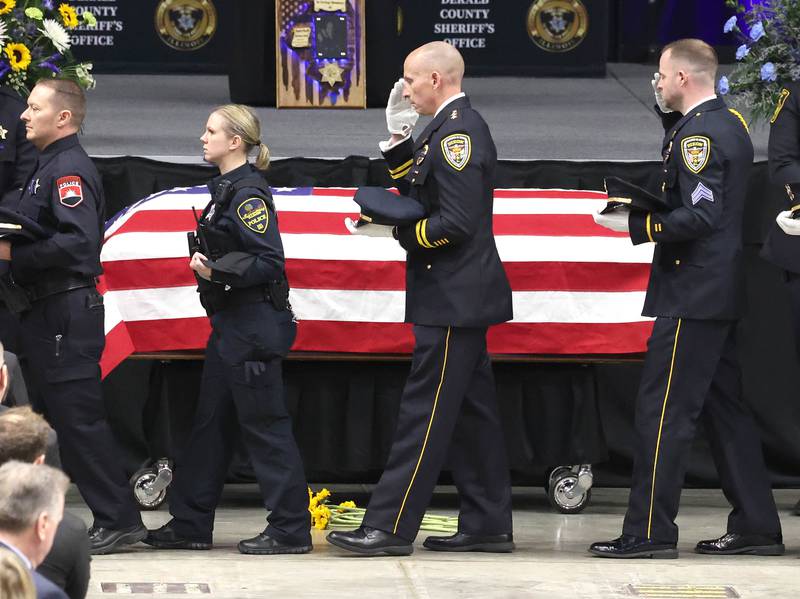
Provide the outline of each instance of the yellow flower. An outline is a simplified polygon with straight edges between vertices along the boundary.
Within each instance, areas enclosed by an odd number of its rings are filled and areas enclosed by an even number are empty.
[[[16,4],[16,0],[0,0],[0,15],[6,14],[11,12],[15,8]]]
[[[318,518],[314,523],[314,527],[319,530],[323,530],[327,527],[328,523],[328,519],[326,518]]]
[[[75,28],[78,24],[78,20],[77,13],[74,8],[65,3],[61,3],[59,7],[59,12],[61,16],[62,20],[64,24],[67,28]]]
[[[4,51],[8,58],[11,67],[13,71],[18,72],[27,69],[31,62],[31,54],[28,48],[24,44],[18,43],[6,44]]]
[[[341,502],[338,506],[338,507],[345,508],[355,508],[357,507],[354,501],[344,501],[346,502]],[[345,510],[336,510],[340,513],[344,511]]]
[[[317,495],[318,500],[321,501],[330,496],[331,495],[330,491],[326,488],[323,488]]]

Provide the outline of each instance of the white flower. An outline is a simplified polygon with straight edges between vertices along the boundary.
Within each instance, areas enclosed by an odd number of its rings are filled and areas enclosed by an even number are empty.
[[[0,20],[0,51],[3,48],[8,40],[7,27],[7,22]]]
[[[50,19],[43,19],[43,29],[39,31],[50,39],[58,52],[63,52],[70,47],[70,39],[69,35],[64,28],[57,21]]]

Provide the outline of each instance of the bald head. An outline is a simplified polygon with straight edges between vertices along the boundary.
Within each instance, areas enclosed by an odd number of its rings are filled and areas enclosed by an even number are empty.
[[[439,106],[450,97],[460,92],[465,68],[463,58],[458,50],[446,42],[436,41],[421,46],[410,53],[404,62],[404,79],[406,84],[404,94],[411,102],[417,112],[424,115],[434,114]]]

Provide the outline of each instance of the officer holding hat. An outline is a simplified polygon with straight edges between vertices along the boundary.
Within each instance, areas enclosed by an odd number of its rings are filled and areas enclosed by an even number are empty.
[[[395,237],[407,252],[406,321],[414,324],[415,343],[411,371],[403,393],[394,440],[383,475],[372,494],[362,526],[351,532],[332,531],[327,538],[333,545],[364,555],[410,555],[413,543],[443,465],[450,468],[460,496],[459,530],[454,536],[426,538],[424,547],[438,551],[481,551],[510,552],[513,548],[510,481],[490,359],[486,347],[487,327],[512,319],[511,291],[492,234],[493,183],[497,154],[487,125],[460,90],[465,66],[458,50],[443,42],[432,42],[413,51],[405,60],[404,75],[391,92],[386,118],[393,139],[380,145],[400,193],[423,206],[425,216],[406,224],[367,223],[350,232],[372,236]],[[410,135],[418,114],[433,115],[433,119],[415,141]]]
[[[737,355],[737,321],[743,310],[742,219],[748,174],[753,160],[753,148],[744,119],[713,94],[717,61],[715,50],[702,41],[689,39],[670,43],[661,54],[656,98],[683,116],[664,120],[667,127],[663,145],[663,193],[669,212],[616,212],[594,216],[597,223],[610,229],[629,233],[634,244],[655,243],[655,249],[643,314],[656,317],[645,360],[636,405],[636,451],[628,506],[621,536],[611,541],[595,543],[588,550],[595,555],[614,558],[677,557],[678,528],[675,523],[691,443],[699,418],[705,423],[723,491],[733,507],[727,523],[727,533],[716,539],[699,541],[695,549],[698,553],[779,555],[784,551],[780,525],[763,458],[758,430],[741,394],[740,370]]]
[[[103,299],[95,287],[95,279],[102,271],[99,258],[104,220],[105,202],[101,179],[94,165],[80,145],[77,135],[87,110],[83,90],[72,80],[44,79],[35,86],[28,99],[28,107],[22,115],[28,138],[41,153],[14,209],[40,226],[42,236],[34,241],[0,240],[0,260],[9,260],[14,282],[24,287],[32,305],[21,315],[23,362],[26,381],[32,388],[32,403],[37,410],[42,411],[58,434],[62,464],[93,513],[94,523],[89,532],[91,553],[108,553],[141,540],[147,535],[131,492],[121,459],[122,453],[107,422],[100,381],[99,361],[105,344]]]

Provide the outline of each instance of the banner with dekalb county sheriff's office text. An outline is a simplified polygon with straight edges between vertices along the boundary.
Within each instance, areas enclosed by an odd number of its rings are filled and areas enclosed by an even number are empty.
[[[468,75],[604,75],[607,49],[607,22],[608,0],[401,0],[401,36],[409,49],[429,41],[442,40],[452,44],[461,51],[465,59]]]
[[[70,31],[73,53],[81,60],[94,62],[96,72],[202,72],[223,73],[226,68],[226,46],[229,41],[231,0],[73,0],[69,3],[74,6],[78,13],[90,12],[96,17],[97,25],[89,26],[82,20],[80,26]]]

